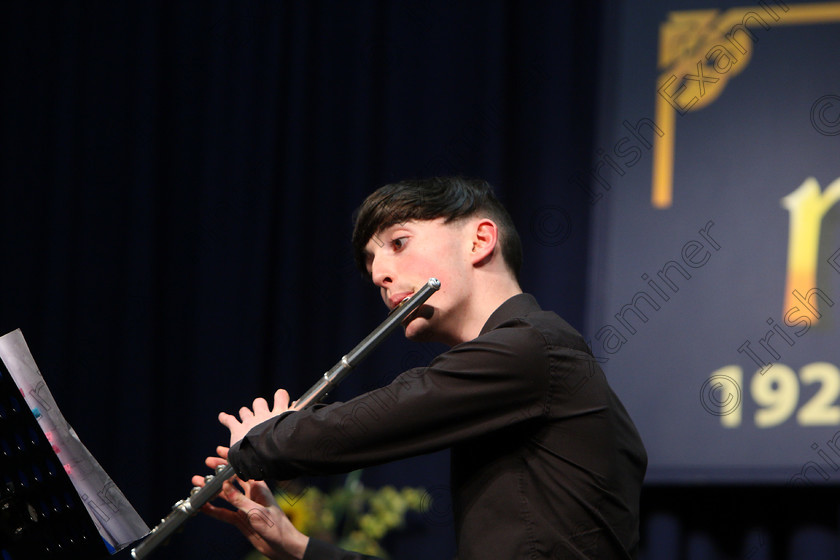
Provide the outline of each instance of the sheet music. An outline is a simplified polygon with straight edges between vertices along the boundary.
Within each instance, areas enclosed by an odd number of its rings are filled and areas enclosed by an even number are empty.
[[[22,334],[19,329],[0,337],[0,357],[36,418],[41,429],[52,446],[103,539],[114,552],[118,551],[146,535],[150,530],[122,493],[83,444],[71,426],[66,422],[50,392],[34,360]]]

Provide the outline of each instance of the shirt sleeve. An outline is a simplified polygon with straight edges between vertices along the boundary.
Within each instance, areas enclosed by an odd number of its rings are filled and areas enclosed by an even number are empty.
[[[302,560],[380,560],[374,557],[348,551],[341,549],[336,546],[321,540],[310,538]]]
[[[544,413],[548,408],[550,377],[545,338],[536,330],[520,319],[470,341],[456,346],[438,357],[427,367],[405,371],[389,385],[367,393],[347,402],[321,405],[273,418],[255,427],[230,450],[229,459],[238,474],[246,478],[287,480],[306,474],[314,475],[340,473],[438,450]]]

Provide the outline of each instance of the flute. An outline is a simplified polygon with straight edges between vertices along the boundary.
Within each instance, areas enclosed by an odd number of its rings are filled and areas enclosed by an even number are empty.
[[[384,321],[328,371],[305,393],[288,410],[297,411],[316,403],[327,395],[329,391],[344,379],[349,372],[413,313],[436,291],[440,288],[440,281],[431,277],[424,286],[392,310]],[[236,474],[230,464],[218,466],[214,475],[207,476],[204,487],[194,487],[189,497],[175,503],[170,514],[155,527],[151,531],[139,545],[131,550],[131,557],[135,560],[142,560],[164,542],[204,505],[218,495],[224,482]]]

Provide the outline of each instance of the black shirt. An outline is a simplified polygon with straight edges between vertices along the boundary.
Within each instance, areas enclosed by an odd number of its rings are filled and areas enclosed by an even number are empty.
[[[388,385],[344,403],[336,403],[285,414],[258,425],[230,450],[229,460],[243,478],[287,480],[304,474],[338,473],[451,447],[451,487],[459,560],[559,558],[634,558],[638,545],[639,496],[648,458],[634,425],[580,335],[556,314],[541,310],[532,296],[522,293],[509,299],[492,314],[477,338],[457,345],[434,359],[428,367],[408,370]]]

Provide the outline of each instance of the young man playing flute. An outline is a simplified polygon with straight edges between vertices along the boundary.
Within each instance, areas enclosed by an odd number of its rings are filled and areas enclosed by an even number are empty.
[[[519,237],[509,216],[485,182],[460,178],[437,178],[388,184],[368,197],[359,210],[352,241],[357,264],[379,289],[385,305],[391,310],[434,276],[442,286],[403,326],[409,340],[441,342],[451,347],[424,368],[406,371],[389,385],[347,401],[288,412],[289,394],[279,389],[271,406],[261,397],[235,415],[220,413],[219,421],[231,431],[230,448],[220,448],[220,457],[207,459],[211,468],[227,460],[236,471],[244,493],[227,482],[221,496],[238,508],[237,512],[206,505],[205,512],[235,524],[270,558],[328,560],[364,558],[300,534],[284,517],[261,480],[340,473],[447,448],[451,449],[451,486],[458,560],[561,558],[633,559],[638,547],[639,496],[647,462],[644,446],[633,424],[579,333],[554,313],[542,310],[534,298],[521,290],[518,277],[522,257]],[[386,418],[354,414],[361,406],[373,411],[390,402]],[[317,445],[341,427],[346,435],[336,446]]]

